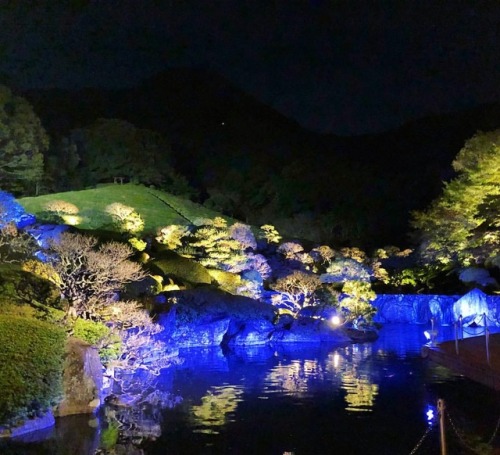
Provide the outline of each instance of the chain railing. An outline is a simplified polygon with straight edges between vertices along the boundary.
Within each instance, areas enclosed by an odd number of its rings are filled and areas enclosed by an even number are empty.
[[[455,421],[452,417],[448,411],[446,415],[448,421],[454,433],[458,439],[461,445],[467,449],[472,452],[480,455],[480,454],[485,453],[471,446],[467,440],[464,431],[459,428]],[[484,444],[489,446],[494,440],[498,433],[500,426],[500,418],[499,418],[496,425],[494,430],[491,436]]]
[[[427,437],[436,426],[434,425],[429,425],[426,430],[413,449],[410,453],[409,455],[413,455],[416,454]]]
[[[495,324],[495,321],[491,320],[484,312],[482,316],[483,324],[484,328],[480,331],[469,331],[464,328],[462,315],[459,316],[458,320],[454,323],[455,331],[455,350],[457,355],[460,355],[459,341],[464,339],[464,333],[471,336],[480,336],[485,335],[486,357],[487,363],[490,367],[490,331],[488,325],[488,321],[493,321]]]
[[[448,438],[447,434],[450,436],[454,435],[460,446],[464,447],[469,452],[480,455],[484,453],[485,446],[489,448],[497,436],[500,429],[500,416],[497,421],[492,434],[488,439],[474,437],[473,441],[476,443],[476,448],[472,445],[467,436],[467,432],[460,429],[456,422],[450,413],[443,399],[438,399],[437,404],[438,415],[439,417],[438,422],[430,422],[424,433],[410,453],[410,455],[415,455],[421,449],[424,442],[434,429],[439,428],[439,442],[441,455],[447,455]],[[451,431],[447,431],[446,424],[447,422],[451,428]]]

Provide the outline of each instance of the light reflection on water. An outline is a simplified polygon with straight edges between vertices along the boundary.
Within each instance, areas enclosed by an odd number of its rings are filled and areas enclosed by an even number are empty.
[[[385,325],[378,340],[372,343],[339,346],[325,345],[287,345],[241,349],[224,353],[220,348],[181,350],[184,363],[174,369],[166,370],[160,379],[160,388],[184,399],[181,405],[160,412],[162,433],[157,440],[144,442],[139,446],[144,455],[175,454],[282,454],[288,451],[296,455],[341,453],[352,454],[409,454],[429,426],[429,411],[435,412],[437,398],[444,398],[466,427],[482,435],[490,434],[500,414],[499,395],[484,387],[459,377],[447,370],[421,358],[420,349],[426,341],[423,332],[428,327],[405,325]],[[33,451],[12,451],[7,454],[67,454],[86,453],[68,449],[68,441],[52,439],[48,447],[46,442],[29,448]],[[433,432],[418,453],[439,453],[437,435]],[[453,335],[452,328],[443,328],[437,338]],[[462,453],[451,437],[451,453]]]

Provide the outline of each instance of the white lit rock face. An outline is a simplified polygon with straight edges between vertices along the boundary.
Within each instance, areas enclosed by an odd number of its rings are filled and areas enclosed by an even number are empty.
[[[453,306],[453,313],[456,321],[461,316],[464,324],[470,323],[474,322],[479,325],[484,325],[483,314],[489,315],[489,311],[486,294],[478,289],[474,289],[455,302]]]
[[[100,397],[103,379],[102,368],[97,350],[89,345],[79,340],[69,338],[66,348],[66,357],[64,366],[63,385],[63,400],[56,408],[54,414],[59,417],[77,414],[93,413],[99,407],[101,402]]]
[[[379,295],[372,303],[378,309],[374,321],[383,323],[398,322],[421,324],[428,324],[432,317],[437,325],[453,325],[462,314],[464,324],[475,322],[479,325],[483,325],[482,316],[485,312],[490,324],[500,320],[500,297],[487,295],[478,289],[474,289],[464,296],[428,295],[406,295],[402,294],[394,295]]]

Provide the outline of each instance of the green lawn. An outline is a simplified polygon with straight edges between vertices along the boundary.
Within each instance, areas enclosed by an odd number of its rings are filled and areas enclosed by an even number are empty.
[[[157,228],[173,224],[187,225],[197,218],[212,218],[220,214],[188,200],[160,191],[151,189],[144,186],[131,184],[111,184],[99,186],[94,189],[67,192],[19,199],[19,203],[30,213],[36,215],[39,221],[44,221],[45,205],[50,201],[55,201],[59,200],[71,203],[78,207],[78,224],[74,224],[79,228],[86,230],[112,230],[111,219],[105,210],[108,205],[117,202],[134,208],[141,216],[145,223],[144,234],[156,233]]]

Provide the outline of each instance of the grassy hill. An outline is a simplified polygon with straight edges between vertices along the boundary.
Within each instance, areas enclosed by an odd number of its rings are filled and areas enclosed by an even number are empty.
[[[109,184],[101,185],[94,189],[67,192],[19,199],[19,203],[30,213],[36,215],[39,221],[48,221],[47,204],[56,201],[63,201],[77,206],[78,212],[68,217],[69,223],[83,230],[114,230],[111,216],[106,212],[106,208],[112,203],[120,203],[133,208],[141,216],[145,223],[144,234],[154,234],[158,228],[173,224],[186,225],[191,223],[197,218],[213,218],[221,214],[185,199],[139,185],[129,184]]]

